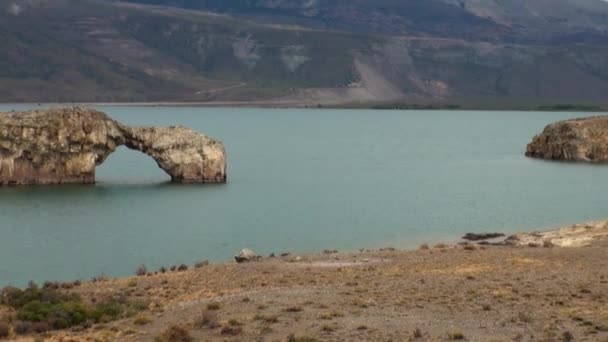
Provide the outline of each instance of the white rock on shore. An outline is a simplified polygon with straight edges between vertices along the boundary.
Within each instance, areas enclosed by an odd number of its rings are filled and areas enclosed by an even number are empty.
[[[567,227],[560,228],[543,232],[519,233],[511,236],[505,240],[505,244],[519,246],[546,246],[569,247],[579,247],[591,244],[594,240],[608,237],[608,221],[593,221],[582,224],[577,224]]]

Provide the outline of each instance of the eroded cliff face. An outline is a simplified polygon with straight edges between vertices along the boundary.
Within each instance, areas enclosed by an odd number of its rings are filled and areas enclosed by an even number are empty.
[[[126,147],[144,152],[154,158],[160,167],[170,175],[173,182],[184,183],[222,183],[226,181],[226,158],[224,146],[221,142],[210,138],[188,128],[179,126],[158,128],[154,127],[129,128],[125,130]]]
[[[222,143],[187,128],[181,127],[158,128],[154,127],[130,127],[117,122],[101,112],[86,108],[74,107],[22,112],[0,113],[0,185],[91,183],[95,183],[95,167],[103,162],[119,146],[123,145],[144,152],[156,160],[158,165],[170,175],[173,182],[184,183],[222,183],[226,181],[226,157],[224,147]]]
[[[530,157],[554,160],[591,162],[608,162],[608,116],[593,117],[567,120],[554,123],[546,126],[542,133],[535,136],[530,144],[528,144],[526,151],[526,156]]]

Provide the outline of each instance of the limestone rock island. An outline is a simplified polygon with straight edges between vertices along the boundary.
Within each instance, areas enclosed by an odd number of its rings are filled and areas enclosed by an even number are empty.
[[[598,163],[608,162],[608,116],[596,116],[598,117],[581,118],[562,121],[550,124],[546,126],[543,132],[535,136],[530,144],[528,144],[526,151],[526,156],[530,157],[554,160],[591,162]]]
[[[225,148],[221,142],[184,127],[130,127],[114,120],[100,111],[79,107],[72,107],[22,112],[0,113],[0,185],[95,183],[95,167],[103,162],[119,146],[125,146],[142,152],[152,157],[162,169],[170,175],[172,182],[179,183],[226,183],[227,162]]]

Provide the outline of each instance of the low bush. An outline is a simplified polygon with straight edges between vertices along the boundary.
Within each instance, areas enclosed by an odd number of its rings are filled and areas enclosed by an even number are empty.
[[[141,311],[145,310],[148,306],[145,302],[139,302],[129,301],[124,298],[117,297],[119,298],[111,298],[96,305],[90,312],[90,318],[97,323],[103,322],[107,322],[126,317],[130,317]]]
[[[293,334],[292,334],[288,336],[286,340],[288,342],[316,342],[319,340],[315,338],[310,336],[297,336]]]
[[[31,326],[31,330],[36,333],[43,333],[53,329],[51,327],[47,322],[33,322]]]
[[[14,330],[16,334],[20,335],[24,335],[30,333],[32,330],[32,324],[29,322],[17,321],[14,325]]]
[[[124,299],[112,298],[93,305],[86,305],[78,295],[61,292],[55,284],[49,283],[45,287],[39,288],[33,285],[24,290],[10,287],[0,290],[0,303],[15,309],[17,321],[14,325],[15,332],[21,335],[33,332],[40,333],[50,330],[64,329],[85,324],[89,322],[106,322],[133,315],[148,307],[143,303],[131,302]]]
[[[7,338],[10,334],[10,327],[7,322],[0,321],[0,339],[5,338]]]
[[[195,320],[194,325],[194,327],[198,329],[206,328],[210,329],[214,329],[218,327],[219,327],[219,325],[216,312],[206,310],[201,313],[201,315]]]
[[[199,268],[207,266],[210,264],[208,260],[206,260],[198,262],[195,264],[195,268]]]
[[[183,327],[175,325],[172,325],[155,338],[155,342],[189,342],[194,341],[188,330]]]
[[[218,303],[210,303],[207,305],[207,309],[210,310],[219,310],[220,308],[220,304]]]
[[[145,276],[147,274],[147,270],[146,266],[142,264],[136,269],[135,274],[138,276]]]
[[[220,334],[226,336],[236,336],[241,334],[242,332],[242,328],[239,326],[238,326],[229,325],[225,326],[221,329]]]
[[[448,334],[448,339],[451,340],[464,340],[465,338],[464,334],[461,332],[452,332]]]
[[[77,301],[72,300],[63,302],[43,302],[38,300],[34,300],[26,304],[18,310],[17,317],[19,320],[31,322],[47,322],[52,329],[63,329],[84,323],[88,317],[87,311],[83,304]]]
[[[12,287],[4,288],[0,293],[0,303],[11,307],[17,310],[29,303],[37,301],[49,303],[57,303],[75,300],[79,300],[78,295],[70,295],[62,293],[53,288],[44,288],[40,289],[34,286],[31,286],[24,290]]]
[[[148,324],[153,320],[147,316],[139,316],[135,318],[133,322],[136,325],[144,325]]]

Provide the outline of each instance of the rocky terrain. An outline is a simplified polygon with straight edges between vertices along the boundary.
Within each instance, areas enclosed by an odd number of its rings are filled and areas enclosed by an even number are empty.
[[[152,270],[140,266],[132,278],[114,279],[101,276],[92,281],[45,284],[44,289],[65,294],[72,301],[80,297],[81,305],[103,311],[105,315],[91,314],[91,321],[66,329],[47,331],[50,326],[42,324],[29,325],[19,320],[30,316],[33,308],[20,302],[27,298],[14,289],[5,289],[0,297],[0,325],[8,326],[6,338],[17,340],[43,338],[47,341],[395,341],[603,341],[608,339],[608,271],[604,265],[608,255],[607,222],[594,222],[533,235],[545,235],[545,240],[528,240],[529,234],[521,234],[505,239],[510,242],[421,245],[417,251],[406,251],[387,248],[347,253],[328,250],[318,254],[304,255],[279,254],[275,256],[259,258],[250,250],[237,255],[241,263],[230,262],[215,264],[200,261],[193,266],[182,265]],[[565,236],[583,243],[558,243]],[[137,310],[120,311],[121,305]],[[30,295],[42,290],[30,290]]]
[[[226,154],[222,143],[184,127],[130,127],[116,121],[99,111],[78,107],[20,112],[0,113],[0,185],[87,183],[95,183],[95,167],[103,162],[119,146],[124,145],[132,149],[138,150],[152,157],[162,169],[170,175],[173,182],[182,183],[222,183],[226,181]]]
[[[608,162],[608,116],[600,116],[598,117],[582,118],[557,122],[546,126],[542,133],[536,135],[526,149],[526,156],[543,159],[569,161],[598,162]]]

